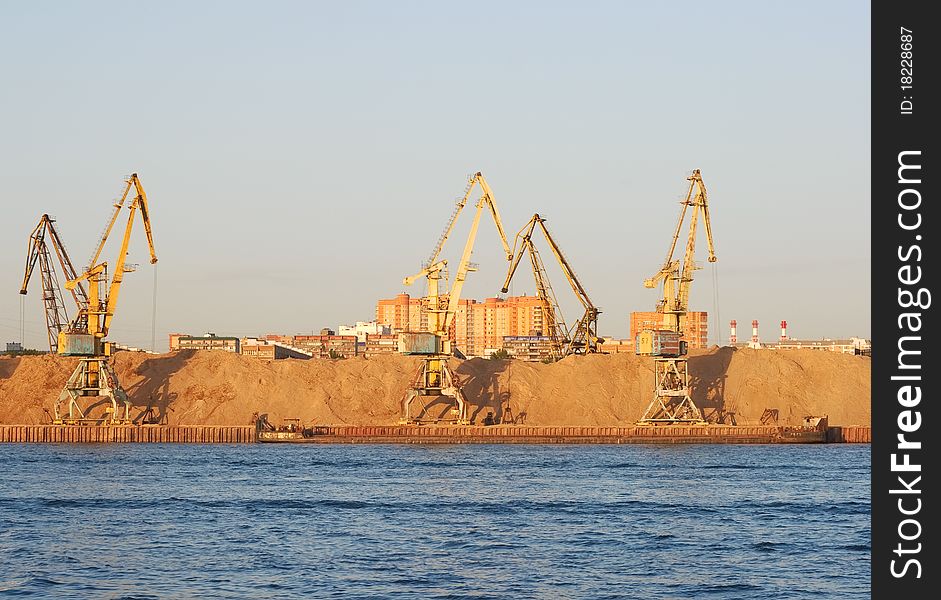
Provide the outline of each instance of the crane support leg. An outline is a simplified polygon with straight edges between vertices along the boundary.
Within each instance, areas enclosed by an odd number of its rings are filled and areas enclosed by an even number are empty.
[[[467,405],[459,380],[448,365],[447,356],[431,356],[424,358],[412,386],[407,390],[403,399],[401,424],[416,424],[445,422],[461,425],[468,424]],[[434,406],[443,403],[447,405],[442,413],[430,414]],[[422,404],[421,409],[412,414],[412,404],[416,399]]]
[[[705,424],[701,411],[691,399],[690,394],[688,367],[688,361],[684,358],[657,358],[655,362],[655,385],[654,398],[647,408],[643,416],[637,423],[647,425],[681,423]]]
[[[113,370],[105,357],[82,358],[70,377],[54,405],[54,423],[64,425],[117,425],[130,424],[130,403]]]

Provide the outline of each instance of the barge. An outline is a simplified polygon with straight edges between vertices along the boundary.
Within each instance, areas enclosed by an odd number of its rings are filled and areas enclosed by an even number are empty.
[[[480,426],[400,425],[396,426],[316,426],[257,431],[256,438],[259,443],[382,443],[427,444],[624,444],[632,443],[652,444],[719,444],[824,443],[828,442],[827,428],[820,427],[689,425],[629,426],[625,427],[557,426],[530,426],[508,425]]]

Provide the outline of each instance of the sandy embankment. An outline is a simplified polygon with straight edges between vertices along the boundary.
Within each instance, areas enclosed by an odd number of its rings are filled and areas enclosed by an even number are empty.
[[[268,413],[273,423],[291,417],[321,424],[389,424],[397,421],[401,399],[419,364],[419,359],[397,355],[343,360],[267,361],[225,353],[184,351],[161,355],[121,352],[114,359],[116,371],[133,404],[132,417],[150,405],[171,424],[248,424],[254,412]],[[689,368],[694,379],[695,399],[710,420],[733,413],[738,424],[756,424],[765,408],[778,408],[781,424],[797,424],[804,415],[829,415],[831,425],[870,425],[870,358],[812,350],[758,351],[745,349],[715,348],[691,355]],[[454,360],[453,366],[464,381],[471,414],[479,424],[489,410],[498,415],[507,404],[530,425],[626,425],[639,418],[652,398],[652,359],[621,354],[571,357],[551,365],[514,361]],[[0,359],[0,423],[34,424],[44,421],[44,407],[50,410],[76,359],[46,355]]]

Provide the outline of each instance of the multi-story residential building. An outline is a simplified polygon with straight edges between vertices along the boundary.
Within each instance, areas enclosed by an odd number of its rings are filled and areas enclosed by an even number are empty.
[[[552,360],[552,343],[550,337],[533,335],[534,336],[504,336],[502,340],[503,348],[511,357],[516,359],[535,362]]]
[[[481,302],[473,299],[466,299],[459,302],[450,331],[450,336],[456,348],[468,356],[486,356],[502,348],[504,336],[539,336],[548,333],[544,331],[545,311],[549,309],[536,296],[517,296],[505,298],[488,298]],[[377,307],[377,323],[389,326],[393,332],[404,331],[428,331],[427,311],[423,310],[421,300],[401,293],[395,299],[379,300]]]
[[[382,299],[377,302],[376,322],[380,324],[389,326],[393,332],[410,331],[427,331],[427,313],[423,308],[421,298],[412,298],[409,294],[403,293],[391,299]]]

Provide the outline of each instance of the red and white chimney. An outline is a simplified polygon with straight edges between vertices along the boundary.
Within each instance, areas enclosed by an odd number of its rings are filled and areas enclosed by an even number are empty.
[[[781,329],[780,342],[785,342],[788,340],[787,331],[787,321],[783,319],[780,323]]]
[[[734,347],[737,343],[737,334],[736,330],[737,326],[737,320],[730,320],[730,328],[729,345]]]
[[[755,349],[759,349],[761,346],[759,336],[758,328],[759,324],[758,320],[752,320],[752,336],[748,347]]]

